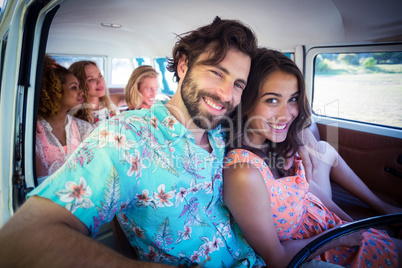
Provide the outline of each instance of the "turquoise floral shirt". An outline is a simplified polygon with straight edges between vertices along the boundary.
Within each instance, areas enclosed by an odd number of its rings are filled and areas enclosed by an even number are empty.
[[[203,263],[206,267],[257,266],[264,264],[246,242],[237,225],[231,220],[229,212],[222,200],[222,169],[225,145],[222,131],[218,128],[208,132],[209,141],[213,151],[209,153],[195,144],[193,134],[177,121],[162,103],[156,103],[151,110],[145,109],[125,112],[108,120],[95,129],[92,133],[69,158],[64,165],[30,194],[48,198],[64,207],[80,219],[89,229],[93,237],[97,232],[100,225],[111,220],[116,213],[120,223],[131,244],[142,260],[160,262],[176,265],[181,264],[186,266],[195,263]]]

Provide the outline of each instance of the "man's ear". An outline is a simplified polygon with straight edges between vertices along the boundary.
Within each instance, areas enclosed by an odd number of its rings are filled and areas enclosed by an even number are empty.
[[[183,54],[179,60],[178,62],[177,71],[178,75],[180,78],[181,81],[185,76],[187,72],[188,68],[187,61],[187,56]]]

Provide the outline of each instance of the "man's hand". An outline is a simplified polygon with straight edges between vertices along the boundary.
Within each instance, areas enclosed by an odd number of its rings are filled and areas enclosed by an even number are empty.
[[[309,128],[305,128],[305,129],[299,132],[299,137],[302,142],[303,146],[300,146],[297,152],[302,160],[305,169],[307,182],[308,181],[312,180],[316,168],[319,164],[320,156],[320,147],[318,142]],[[286,163],[284,169],[287,170],[291,168],[294,162],[294,158],[287,158]]]

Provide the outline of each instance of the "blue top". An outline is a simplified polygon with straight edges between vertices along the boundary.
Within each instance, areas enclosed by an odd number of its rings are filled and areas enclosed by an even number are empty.
[[[264,264],[261,258],[257,256],[245,240],[237,225],[231,220],[229,212],[222,199],[222,168],[225,149],[224,135],[219,127],[207,133],[213,153],[208,153],[196,144],[192,133],[176,120],[163,104],[158,102],[151,108],[125,112],[108,120],[95,129],[92,133],[69,158],[64,165],[29,195],[39,195],[50,199],[68,209],[86,225],[94,237],[100,225],[111,220],[116,213],[121,226],[136,251],[142,260],[160,262],[176,265],[181,264],[187,265],[204,262],[207,267],[242,266],[258,266]]]

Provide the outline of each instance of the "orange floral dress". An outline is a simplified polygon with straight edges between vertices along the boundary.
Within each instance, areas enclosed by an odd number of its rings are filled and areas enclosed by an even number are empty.
[[[240,149],[236,149],[229,152],[225,159],[225,167],[238,163],[248,163],[252,165],[260,171],[263,177],[270,194],[272,212],[278,235],[281,241],[300,239],[312,237],[339,224],[345,223],[338,216],[327,209],[318,197],[309,192],[309,185],[305,178],[305,172],[300,158],[295,158],[295,164],[296,172],[294,176],[284,177],[279,179],[275,179],[267,165],[261,158],[248,150]],[[327,251],[323,254],[317,256],[317,259],[332,263],[346,267],[398,267],[398,255],[394,244],[388,235],[381,231],[374,229],[368,229],[363,233],[364,239],[362,246],[350,248],[344,247],[338,247]]]

